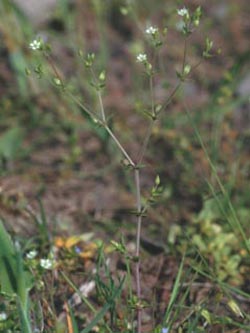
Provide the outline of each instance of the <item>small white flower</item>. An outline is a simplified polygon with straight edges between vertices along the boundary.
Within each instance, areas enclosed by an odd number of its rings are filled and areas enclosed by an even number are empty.
[[[0,312],[0,322],[5,321],[7,318],[7,314],[4,312]]]
[[[148,55],[141,53],[137,55],[137,61],[142,63],[147,61],[147,56]]]
[[[34,259],[37,255],[37,251],[36,250],[32,250],[26,254],[26,258],[29,259]]]
[[[163,327],[161,331],[161,333],[168,333],[169,331],[169,329],[164,327]]]
[[[50,259],[40,259],[40,266],[45,269],[49,270],[53,268],[53,261]]]
[[[181,17],[188,16],[189,16],[189,13],[187,8],[185,7],[181,8],[183,9],[178,9],[177,11],[178,15],[183,16]]]
[[[151,26],[149,27],[145,30],[146,34],[150,35],[154,35],[158,32],[158,28],[156,27]]]
[[[33,50],[39,50],[41,48],[42,44],[42,43],[41,39],[36,39],[32,41],[29,45],[29,47]]]

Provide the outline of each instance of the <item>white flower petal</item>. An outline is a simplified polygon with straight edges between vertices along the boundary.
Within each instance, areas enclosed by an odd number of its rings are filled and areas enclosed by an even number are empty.
[[[53,268],[53,261],[49,259],[40,259],[40,266],[45,269],[49,270]]]
[[[32,250],[26,254],[27,259],[34,259],[37,255],[37,251],[36,250]]]
[[[144,54],[141,53],[137,55],[137,61],[142,63],[146,61],[147,61],[147,56],[148,55]]]
[[[149,27],[145,30],[146,34],[153,35],[157,33],[158,32],[158,28],[156,27],[151,26]]]
[[[32,41],[29,45],[29,47],[33,50],[38,50],[40,49],[42,45],[42,41],[40,39],[36,39]]]
[[[181,17],[185,16],[188,16],[189,14],[188,9],[186,7],[182,7],[184,8],[177,10],[178,15],[183,16]]]

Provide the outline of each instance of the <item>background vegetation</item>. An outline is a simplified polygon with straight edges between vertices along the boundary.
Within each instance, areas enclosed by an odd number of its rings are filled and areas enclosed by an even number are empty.
[[[0,214],[1,218],[0,239],[0,332],[137,332],[135,322],[138,300],[135,295],[133,254],[134,250],[136,222],[135,189],[131,170],[107,132],[84,113],[78,102],[90,106],[92,110],[99,109],[99,102],[91,73],[84,64],[87,54],[96,53],[94,70],[97,76],[105,70],[105,87],[101,96],[110,127],[133,158],[137,158],[149,122],[145,115],[151,107],[152,98],[148,78],[142,64],[136,62],[137,54],[146,52],[149,61],[155,64],[154,97],[159,104],[171,95],[171,100],[154,127],[144,159],[141,178],[142,202],[144,206],[152,197],[156,186],[161,187],[154,205],[149,205],[143,220],[141,243],[142,332],[249,332],[249,272],[249,198],[249,141],[250,137],[249,98],[250,86],[249,5],[247,0],[210,1],[125,1],[119,0],[59,1],[46,21],[33,22],[21,9],[10,1],[2,0],[0,4],[0,39]],[[181,31],[181,18],[176,12],[185,5],[192,12],[200,5],[203,13],[199,27],[185,40]],[[162,31],[167,27],[167,35],[162,37],[163,46],[157,55],[144,30],[150,26],[157,26]],[[49,61],[29,48],[29,43],[38,36],[51,45],[52,52]],[[172,97],[183,70],[183,57],[192,70]],[[58,87],[51,61],[73,97]],[[212,56],[205,60],[202,55],[206,47],[206,37],[213,41]],[[8,238],[6,228],[12,239]]]

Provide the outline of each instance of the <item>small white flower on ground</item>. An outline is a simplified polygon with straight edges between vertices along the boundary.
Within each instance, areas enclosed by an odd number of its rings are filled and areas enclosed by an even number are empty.
[[[40,259],[40,266],[45,269],[49,270],[53,268],[53,261],[50,259]]]
[[[144,54],[141,53],[137,55],[137,61],[143,63],[141,62],[146,62],[147,60],[147,56],[148,55]]]
[[[42,45],[42,41],[40,39],[36,39],[32,41],[29,45],[29,47],[33,50],[38,50],[40,49]]]
[[[26,254],[27,259],[34,259],[37,255],[37,251],[36,250],[32,250]]]
[[[158,32],[158,28],[156,27],[151,26],[145,30],[146,34],[150,35],[154,35]]]
[[[168,333],[169,331],[169,329],[164,327],[163,329],[162,327],[161,333]]]
[[[0,312],[0,322],[5,321],[7,318],[7,314],[4,312]]]
[[[189,14],[188,9],[185,7],[181,8],[183,9],[178,9],[177,11],[178,15],[183,16],[181,17],[185,16],[188,16]]]

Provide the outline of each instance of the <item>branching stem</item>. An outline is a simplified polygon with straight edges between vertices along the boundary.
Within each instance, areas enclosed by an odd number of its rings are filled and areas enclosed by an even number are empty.
[[[116,144],[125,157],[129,162],[132,167],[135,167],[135,164],[129,155],[126,151],[124,147],[122,146],[120,142],[112,131],[108,125],[105,125],[105,128]]]
[[[152,132],[155,123],[158,118],[160,111],[156,113],[155,106],[153,75],[150,75],[150,79],[151,111],[151,119],[143,142],[136,162],[135,163],[109,126],[106,120],[106,116],[102,98],[101,90],[98,87],[97,92],[100,108],[100,115],[90,110],[76,97],[69,91],[65,90],[70,97],[81,109],[106,130],[117,146],[134,170],[136,197],[137,224],[136,235],[135,265],[136,294],[137,296],[137,333],[142,333],[142,321],[141,290],[140,263],[140,247],[142,223],[142,200],[141,196],[140,171],[139,165],[142,161],[146,151]],[[165,109],[171,101],[173,97],[181,86],[181,81],[180,81],[163,103],[161,111]],[[60,80],[63,86],[63,82],[58,71],[53,62],[52,58],[47,53],[46,57],[54,73]],[[185,65],[187,47],[185,39],[183,70]],[[95,82],[97,81],[94,74],[93,70],[91,70]]]

